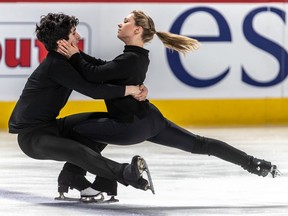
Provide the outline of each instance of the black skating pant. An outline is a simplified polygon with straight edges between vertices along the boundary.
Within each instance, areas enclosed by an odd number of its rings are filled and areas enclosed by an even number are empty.
[[[89,138],[100,142],[119,145],[129,145],[139,143],[146,140],[151,142],[170,147],[180,149],[184,151],[197,154],[212,155],[232,163],[242,166],[248,163],[249,158],[246,153],[235,148],[222,141],[197,135],[194,134],[180,127],[163,117],[159,110],[154,105],[150,104],[150,112],[145,118],[139,119],[136,116],[133,122],[129,123],[118,122],[110,118],[91,119],[83,122],[74,127],[75,132]]]
[[[103,187],[107,188],[107,182],[114,183],[114,180],[126,185],[123,180],[122,174],[124,167],[128,164],[121,164],[101,156],[100,152],[105,148],[106,144],[95,142],[76,134],[73,130],[74,126],[87,119],[105,117],[107,113],[83,113],[73,115],[60,119],[58,119],[56,123],[50,126],[36,128],[32,129],[28,132],[18,134],[18,142],[21,149],[25,154],[32,158],[37,159],[61,161],[65,161],[66,162],[63,168],[77,174],[86,174],[87,171],[93,174],[97,175],[97,180],[98,188],[100,188],[103,183]],[[118,192],[112,189],[111,193],[114,194]]]

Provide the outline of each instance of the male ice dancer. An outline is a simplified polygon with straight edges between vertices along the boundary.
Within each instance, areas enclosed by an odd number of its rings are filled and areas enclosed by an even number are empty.
[[[67,162],[59,176],[58,181],[58,190],[60,193],[67,192],[69,187],[78,189],[81,193],[81,197],[90,197],[96,196],[104,191],[112,195],[117,193],[117,185],[115,185],[115,180],[125,185],[130,185],[136,188],[147,190],[149,187],[148,181],[142,177],[142,172],[146,169],[143,166],[144,159],[139,156],[133,157],[131,164],[125,163],[121,164],[101,156],[100,152],[105,145],[100,143],[96,143],[78,136],[74,136],[72,130],[75,125],[85,120],[101,116],[105,116],[105,113],[87,113],[77,114],[63,118],[57,119],[59,113],[66,103],[72,91],[73,90],[95,99],[108,99],[124,97],[128,95],[131,95],[140,100],[146,97],[147,91],[146,87],[132,86],[121,86],[102,84],[93,84],[87,81],[70,65],[65,57],[58,52],[57,43],[60,39],[65,39],[72,43],[78,43],[80,37],[76,30],[79,21],[77,18],[63,14],[56,14],[51,13],[42,17],[39,25],[36,25],[36,33],[37,37],[45,46],[48,51],[48,55],[34,71],[28,79],[21,95],[13,111],[9,121],[9,132],[18,134],[18,142],[20,147],[25,154],[34,159],[63,161]],[[85,177],[86,171],[98,176],[92,185]],[[101,61],[81,53],[86,60],[95,64],[101,64]]]

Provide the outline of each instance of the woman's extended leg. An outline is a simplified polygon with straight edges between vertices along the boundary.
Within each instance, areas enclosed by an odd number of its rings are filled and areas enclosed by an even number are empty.
[[[166,128],[160,132],[157,136],[147,139],[152,142],[167,146],[180,149],[189,152],[199,154],[212,155],[222,159],[229,162],[242,166],[246,170],[252,173],[262,176],[267,176],[270,171],[272,175],[275,178],[275,173],[277,168],[269,162],[255,158],[238,149],[233,147],[222,141],[197,135],[194,134],[178,126],[171,121],[167,120]]]

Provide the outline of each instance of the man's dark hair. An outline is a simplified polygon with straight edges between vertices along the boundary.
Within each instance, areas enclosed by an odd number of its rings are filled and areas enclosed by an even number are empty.
[[[47,50],[50,51],[55,50],[57,47],[57,41],[61,39],[63,39],[68,40],[72,27],[76,27],[79,23],[79,21],[76,17],[72,16],[69,16],[62,13],[48,13],[45,17],[45,15],[41,16],[41,19],[39,24],[40,25],[36,24],[36,31],[35,29],[37,39],[42,42]]]

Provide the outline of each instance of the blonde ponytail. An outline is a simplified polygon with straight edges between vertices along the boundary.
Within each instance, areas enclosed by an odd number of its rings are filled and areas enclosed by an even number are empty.
[[[137,26],[141,26],[143,28],[142,39],[144,43],[150,42],[153,38],[154,34],[156,34],[160,40],[161,40],[165,47],[169,49],[171,49],[181,53],[185,55],[187,53],[191,51],[197,50],[199,48],[200,44],[196,39],[194,39],[184,36],[167,32],[157,32],[155,26],[154,22],[150,16],[146,15],[143,11],[137,10],[135,10],[131,12],[133,15],[135,21],[135,25]]]
[[[198,40],[184,36],[167,32],[156,32],[156,34],[158,37],[162,42],[166,48],[174,50],[181,53],[185,55],[188,52],[197,50],[201,44],[200,44]]]

